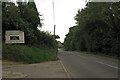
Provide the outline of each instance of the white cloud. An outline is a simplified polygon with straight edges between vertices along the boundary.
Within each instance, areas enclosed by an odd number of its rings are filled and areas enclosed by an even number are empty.
[[[59,41],[63,42],[66,34],[68,33],[70,27],[74,26],[75,24],[74,16],[75,16],[78,10],[79,9],[83,8],[85,5],[85,1],[81,0],[54,0],[55,4],[55,16],[56,30],[56,34],[60,36],[61,37]],[[45,25],[43,26],[42,30],[46,30],[52,32],[53,34],[53,28],[54,30],[53,24],[54,26],[53,19],[53,13],[52,0],[35,0],[35,2],[39,12],[42,14],[43,14],[44,20],[45,21],[43,21]]]

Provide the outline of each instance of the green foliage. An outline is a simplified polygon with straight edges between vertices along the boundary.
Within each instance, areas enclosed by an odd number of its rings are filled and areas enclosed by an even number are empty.
[[[63,48],[63,43],[62,43],[59,41],[57,41],[58,45],[59,48]]]
[[[41,45],[44,47],[46,46],[53,47],[51,48],[57,47],[57,43],[53,36],[50,33],[46,32],[45,32],[38,30],[38,27],[42,27],[42,25],[40,21],[41,21],[40,17],[39,17],[40,15],[37,10],[35,3],[33,2],[24,3],[20,2],[16,3],[18,4],[17,7],[14,3],[10,2],[6,3],[8,2],[3,2],[2,7],[2,12],[3,10],[2,16],[3,22],[2,20],[3,32],[3,42],[5,39],[5,31],[8,30],[20,30],[24,31],[25,35],[25,44],[28,45],[38,46]]]
[[[103,53],[107,55],[114,55],[118,56],[120,52],[120,50],[118,49],[120,46],[120,23],[120,2],[107,3],[99,2],[100,3],[93,2],[89,2],[91,3],[87,3],[86,8],[85,8],[80,11],[79,9],[75,17],[76,22],[77,26],[71,27],[68,34],[67,34],[64,42],[64,46],[66,50],[79,50],[84,51],[99,52]]]
[[[30,63],[42,62],[44,61],[53,60],[57,58],[57,42],[53,36],[49,33],[38,30],[38,27],[42,27],[41,20],[39,17],[40,15],[37,10],[35,3],[33,2],[24,3],[20,2],[16,3],[18,4],[17,7],[14,3],[10,2],[3,2],[2,7],[2,25],[3,31],[2,29],[3,44],[4,44],[5,38],[5,31],[8,30],[20,30],[24,31],[25,35],[25,43],[24,45],[3,45],[3,60],[10,60],[23,62]]]
[[[60,38],[59,35],[54,35],[52,36],[56,39],[59,39]]]
[[[3,44],[3,51],[2,49],[3,53],[3,57],[2,55],[3,60],[8,60],[20,62],[29,63],[37,63],[46,61],[55,60],[57,59],[57,48],[52,49],[54,48],[47,48],[49,47],[43,48],[39,48],[31,46],[21,45],[7,45]]]

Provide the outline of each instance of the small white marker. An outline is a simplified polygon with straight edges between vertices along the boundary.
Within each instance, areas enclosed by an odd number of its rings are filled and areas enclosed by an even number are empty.
[[[99,61],[95,61],[98,63],[103,64],[110,67],[117,69],[120,69],[120,68],[119,68],[115,66],[110,65]]]

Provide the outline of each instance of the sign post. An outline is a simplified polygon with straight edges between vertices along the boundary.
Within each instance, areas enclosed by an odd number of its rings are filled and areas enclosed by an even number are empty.
[[[24,38],[24,32],[19,30],[7,30],[5,34],[5,43],[8,44],[12,44],[21,43],[25,43]]]

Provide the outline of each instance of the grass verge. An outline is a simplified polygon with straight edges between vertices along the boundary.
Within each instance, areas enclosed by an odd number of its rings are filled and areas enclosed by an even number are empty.
[[[101,56],[111,58],[115,59],[120,60],[120,57],[111,55],[107,55],[99,52],[92,52],[84,51],[80,51],[79,52],[78,50],[74,52],[78,52],[87,54],[91,54]]]
[[[19,62],[30,63],[37,63],[47,61],[56,60],[57,58],[57,47],[56,49],[54,48],[38,48],[33,46],[19,45],[7,45],[3,44],[2,49],[3,52],[2,56],[3,60],[7,60]]]

